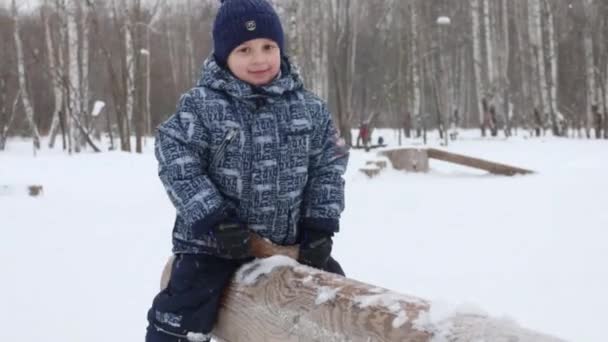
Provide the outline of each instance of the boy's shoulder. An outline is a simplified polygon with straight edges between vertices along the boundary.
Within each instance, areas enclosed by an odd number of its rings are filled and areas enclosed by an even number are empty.
[[[196,86],[186,91],[182,96],[182,98],[187,97],[194,101],[198,104],[201,104],[205,102],[209,102],[226,101],[226,95],[220,91],[204,86]]]
[[[320,111],[324,111],[324,110],[327,106],[327,105],[326,101],[313,92],[309,90],[305,89],[303,89],[298,92],[299,99],[300,97],[306,105],[310,107],[316,108]]]

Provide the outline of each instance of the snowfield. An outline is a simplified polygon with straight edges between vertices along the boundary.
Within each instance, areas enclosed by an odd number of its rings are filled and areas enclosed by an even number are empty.
[[[504,177],[432,160],[429,174],[409,174],[389,169],[371,180],[358,170],[376,154],[353,149],[347,176],[347,205],[334,246],[334,255],[342,264],[349,277],[406,294],[479,311],[515,321],[525,327],[573,341],[608,342],[608,265],[608,141],[547,138],[478,139],[478,132],[469,132],[444,149],[537,171],[531,176]],[[144,341],[146,312],[159,287],[160,272],[171,250],[170,235],[175,213],[156,174],[156,164],[149,139],[143,155],[114,152],[68,156],[59,150],[42,149],[34,158],[30,142],[14,138],[8,141],[8,150],[0,153],[0,265],[2,276],[0,287],[0,341],[36,342],[41,341],[73,342]],[[28,197],[27,186],[43,185],[43,196]],[[384,139],[394,148],[396,140],[392,131],[383,131]],[[437,138],[431,138],[429,146],[438,146]]]

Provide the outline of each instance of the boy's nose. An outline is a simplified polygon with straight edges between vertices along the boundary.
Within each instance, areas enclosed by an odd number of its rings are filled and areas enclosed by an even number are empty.
[[[254,52],[252,58],[252,63],[255,64],[261,64],[265,61],[265,57],[263,53],[259,52]]]

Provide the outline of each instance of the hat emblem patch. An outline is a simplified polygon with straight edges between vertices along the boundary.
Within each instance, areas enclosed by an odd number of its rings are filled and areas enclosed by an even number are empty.
[[[246,29],[249,31],[253,31],[255,30],[257,26],[255,21],[251,20],[252,21],[247,21],[245,24]]]

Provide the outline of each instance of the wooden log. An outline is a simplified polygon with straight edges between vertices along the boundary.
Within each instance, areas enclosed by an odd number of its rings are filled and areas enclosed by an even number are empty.
[[[387,150],[379,153],[380,155],[385,156],[390,160],[393,167],[397,170],[401,170],[411,172],[429,172],[429,166],[428,157],[426,149],[408,148],[402,148],[400,149]]]
[[[299,255],[299,245],[287,246],[283,246],[274,244],[268,240],[261,237],[257,234],[251,233],[250,246],[251,254],[257,258],[264,258],[277,255],[281,255],[286,256],[294,260],[297,260]],[[161,277],[160,286],[161,290],[167,287],[172,269],[174,258],[174,256],[171,256],[165,265]]]
[[[6,196],[18,194],[21,195],[22,185],[4,185],[0,184],[0,196]],[[28,195],[32,197],[36,197],[40,196],[44,194],[44,186],[36,184],[34,185],[27,185],[22,187],[26,188],[24,190]]]
[[[485,315],[472,313],[457,313],[436,309],[431,302],[421,299],[396,293],[392,291],[300,265],[290,257],[278,255],[264,259],[258,259],[245,265],[238,271],[223,297],[217,324],[213,332],[216,340],[227,342],[258,341],[275,342],[341,341],[364,342],[374,341],[425,342],[440,341],[465,342],[477,340],[507,342],[556,342],[561,340],[525,329],[510,321],[493,319]],[[293,255],[296,245],[280,251]],[[275,246],[263,246],[264,253],[269,253]],[[266,240],[261,239],[256,243],[269,244]],[[170,272],[170,261],[165,269]]]
[[[359,171],[363,173],[369,177],[370,178],[372,178],[378,175],[379,175],[382,170],[382,169],[379,168],[374,166],[365,166],[367,167],[360,168]]]
[[[43,186],[41,185],[30,185],[26,188],[28,188],[28,194],[32,197],[36,197],[43,194]]]
[[[430,147],[427,151],[429,158],[431,158],[454,163],[487,171],[493,174],[512,176],[518,174],[530,174],[534,173],[533,171],[498,163],[449,152],[431,148]]]
[[[245,341],[288,342],[319,341],[351,341],[355,342],[380,341],[430,341],[432,333],[414,324],[420,313],[428,311],[428,303],[415,298],[399,295],[386,290],[300,265],[285,256],[276,256],[263,260],[257,260],[244,266],[239,270],[229,290],[225,293],[216,327],[212,333],[221,340],[230,342]]]
[[[371,161],[367,161],[366,164],[367,166],[371,166],[370,165],[378,168],[382,170],[383,169],[387,168],[388,164],[388,161],[386,160],[369,160]]]

